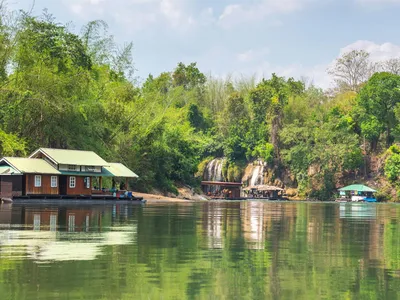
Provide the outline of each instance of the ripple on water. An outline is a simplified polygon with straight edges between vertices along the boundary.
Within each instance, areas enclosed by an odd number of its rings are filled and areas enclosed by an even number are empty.
[[[129,205],[35,207],[14,205],[4,209],[0,206],[0,292],[6,299],[223,299],[399,299],[400,273],[400,206],[388,204],[358,204],[273,202],[249,201],[167,204],[139,206]]]

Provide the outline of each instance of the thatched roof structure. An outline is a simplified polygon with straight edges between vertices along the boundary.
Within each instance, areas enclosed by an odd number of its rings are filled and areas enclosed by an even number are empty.
[[[243,190],[248,191],[255,189],[255,190],[262,191],[281,191],[285,190],[281,188],[276,186],[264,185],[257,185],[255,186],[249,186],[243,189]]]

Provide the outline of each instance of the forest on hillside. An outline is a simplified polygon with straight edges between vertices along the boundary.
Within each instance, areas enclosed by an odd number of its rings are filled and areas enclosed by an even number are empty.
[[[400,58],[372,64],[367,52],[357,50],[344,54],[329,71],[335,81],[335,88],[326,92],[305,81],[276,75],[260,80],[253,78],[214,78],[207,76],[194,64],[177,63],[176,69],[157,75],[150,75],[139,84],[134,76],[133,44],[117,45],[103,21],[91,21],[78,32],[73,32],[68,25],[60,24],[48,13],[35,17],[23,12],[12,12],[2,7],[0,13],[0,151],[2,156],[22,156],[39,147],[48,147],[93,150],[107,160],[123,162],[141,177],[132,184],[139,191],[149,191],[155,188],[164,192],[176,192],[176,185],[183,184],[198,188],[205,165],[214,157],[227,157],[224,167],[225,180],[239,181],[245,165],[258,158],[268,163],[273,175],[270,180],[279,179],[285,186],[298,189],[299,196],[322,199],[331,199],[337,186],[359,180],[371,180],[381,188],[379,198],[395,200],[400,199],[400,186],[397,182],[400,174],[400,148],[396,143],[400,141]]]

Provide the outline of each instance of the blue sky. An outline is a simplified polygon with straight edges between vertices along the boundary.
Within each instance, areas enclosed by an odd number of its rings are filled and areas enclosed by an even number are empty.
[[[369,51],[373,60],[378,61],[393,57],[400,57],[400,35],[398,31],[400,27],[400,0],[35,0],[8,0],[10,8],[29,10],[34,2],[33,15],[40,15],[43,9],[47,7],[60,23],[73,22],[76,32],[90,20],[101,19],[108,23],[110,32],[120,44],[132,41],[134,45],[134,58],[137,71],[136,75],[143,79],[150,73],[157,75],[164,71],[170,71],[181,61],[185,63],[196,62],[202,72],[216,76],[269,76],[273,71],[281,76],[306,77],[321,87],[329,87],[331,80],[326,72],[327,67],[342,53],[354,49],[361,49]]]

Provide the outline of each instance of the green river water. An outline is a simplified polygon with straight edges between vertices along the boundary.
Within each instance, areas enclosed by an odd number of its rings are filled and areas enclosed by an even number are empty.
[[[251,201],[222,202],[202,203],[117,204],[95,205],[0,205],[0,299],[22,300],[27,299],[276,299],[400,299],[400,205],[389,204],[313,203]]]

